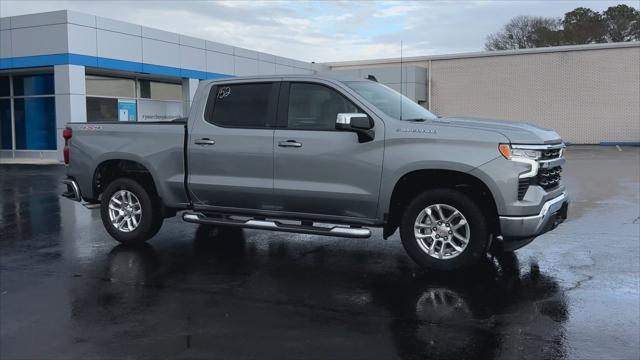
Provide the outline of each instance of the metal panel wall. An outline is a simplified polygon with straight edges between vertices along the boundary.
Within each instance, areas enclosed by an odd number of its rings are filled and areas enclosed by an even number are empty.
[[[566,141],[574,143],[597,143],[609,141],[640,141],[640,47],[588,50],[579,51],[440,60],[432,60],[432,107],[435,113],[446,116],[471,116],[521,120],[556,129]]]
[[[11,34],[11,56],[16,57],[62,53],[66,52],[68,47],[67,28],[65,24],[56,24],[54,25],[46,25],[22,28],[17,28],[10,30]]]
[[[415,101],[426,105],[427,95],[427,70],[421,65],[412,64],[408,65],[404,64],[402,75],[399,66],[381,66],[375,67],[371,66],[360,68],[334,68],[333,71],[339,71],[347,75],[354,76],[360,78],[365,78],[369,75],[375,76],[377,81],[403,93],[406,96]],[[402,77],[402,90],[400,85],[401,75]]]

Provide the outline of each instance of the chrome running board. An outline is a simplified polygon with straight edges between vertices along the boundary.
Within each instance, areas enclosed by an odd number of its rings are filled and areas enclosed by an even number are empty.
[[[310,225],[305,225],[289,224],[278,221],[255,219],[242,220],[232,218],[228,216],[210,217],[200,213],[186,212],[182,215],[183,220],[186,222],[210,225],[233,226],[238,227],[256,229],[319,235],[350,238],[369,238],[372,232],[367,228],[343,226],[337,225],[330,227],[322,227]]]
[[[67,186],[67,191],[62,194],[62,196],[74,201],[81,202],[82,202],[82,198],[79,187],[76,181],[72,179],[67,178],[67,179],[62,180],[62,183]]]

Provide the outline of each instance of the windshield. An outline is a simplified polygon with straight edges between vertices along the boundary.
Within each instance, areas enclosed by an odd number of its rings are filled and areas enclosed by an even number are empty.
[[[394,90],[382,84],[372,81],[354,81],[345,83],[347,86],[363,97],[377,108],[386,114],[394,118],[404,120],[429,120],[438,119],[435,115],[405,96]]]

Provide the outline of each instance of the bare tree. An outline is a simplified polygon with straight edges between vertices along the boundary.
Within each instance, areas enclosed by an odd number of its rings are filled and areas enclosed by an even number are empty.
[[[525,16],[521,15],[513,18],[503,27],[502,31],[487,36],[485,47],[486,50],[504,50],[528,48],[543,46],[552,46],[559,41],[558,31],[561,31],[561,20],[556,18]]]

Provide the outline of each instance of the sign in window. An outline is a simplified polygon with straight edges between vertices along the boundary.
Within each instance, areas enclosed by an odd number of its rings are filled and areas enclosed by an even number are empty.
[[[136,121],[136,100],[132,100],[118,99],[118,121]]]

